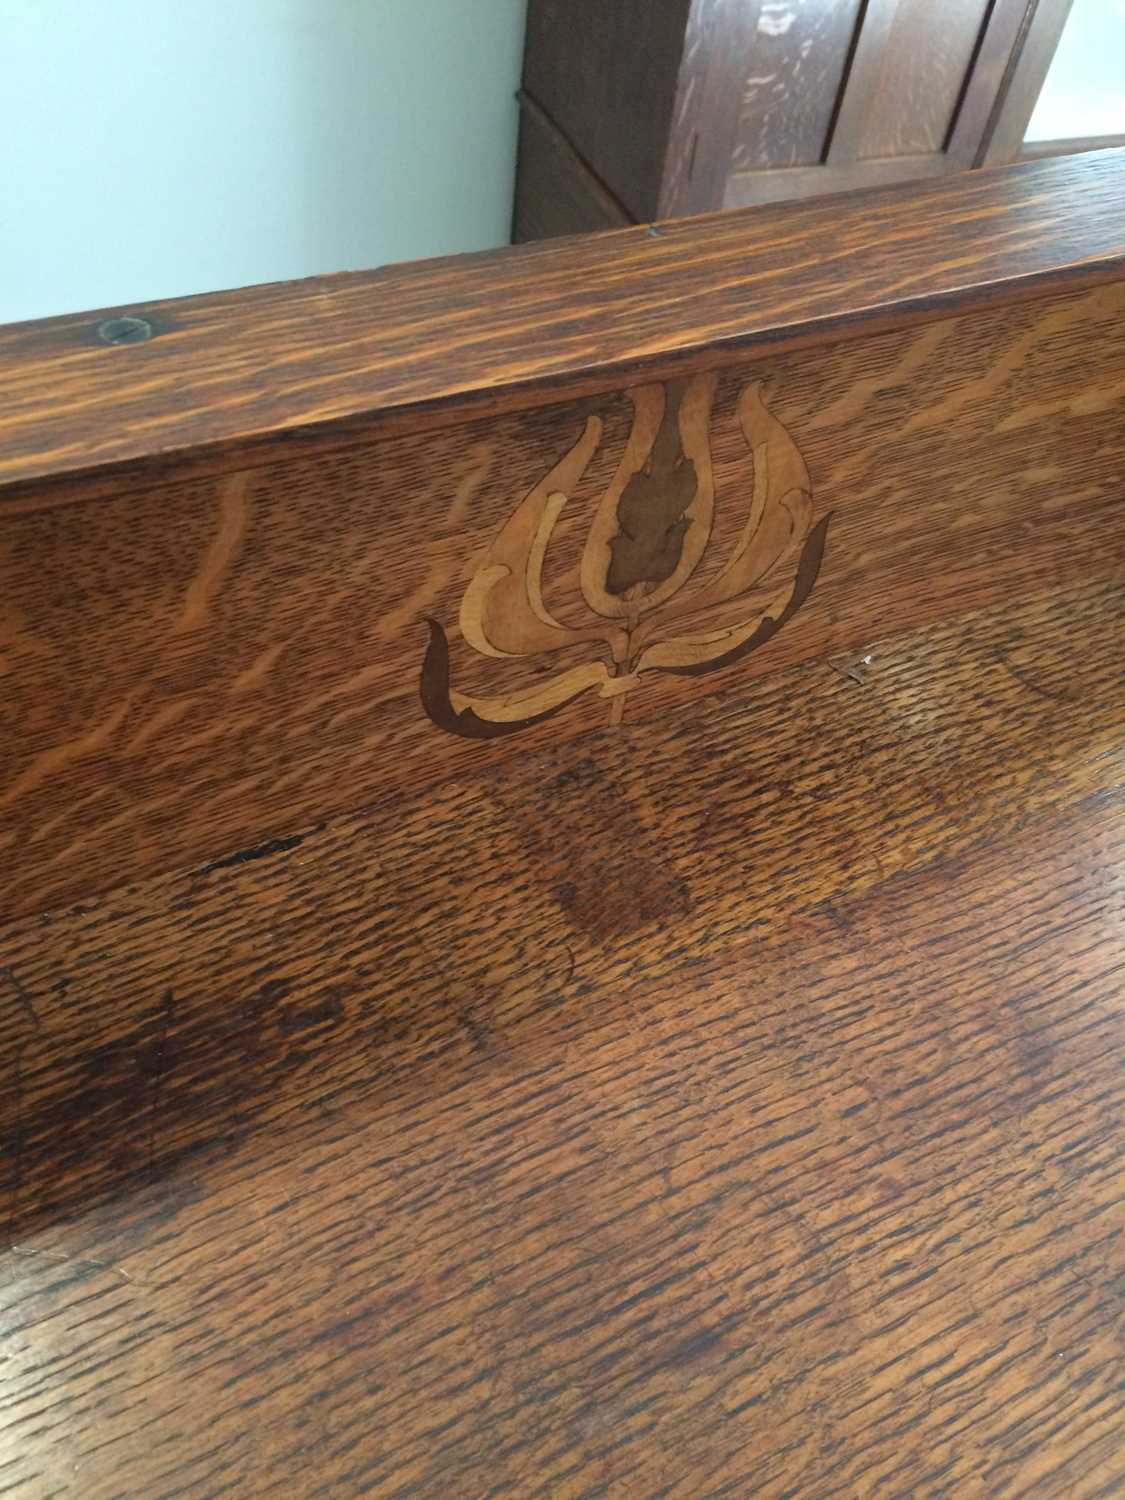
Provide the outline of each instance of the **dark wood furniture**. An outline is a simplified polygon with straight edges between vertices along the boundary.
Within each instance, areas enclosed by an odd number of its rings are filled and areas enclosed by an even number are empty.
[[[466,1496],[1108,1495],[1125,1473],[1119,1290],[1125,1270],[1125,228],[1123,152],[437,262],[0,330],[0,1046],[3,1052],[3,1492],[14,1497]]]
[[[1073,0],[748,0],[614,0],[530,0],[513,238],[520,241],[765,202],[817,195],[1014,161],[1023,154],[1024,133]],[[1069,142],[1030,148],[1030,153],[1086,149],[1098,143]]]

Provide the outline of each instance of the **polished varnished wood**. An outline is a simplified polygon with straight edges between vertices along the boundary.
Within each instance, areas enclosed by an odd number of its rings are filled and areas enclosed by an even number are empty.
[[[915,157],[941,153],[952,126],[992,0],[946,0],[938,7],[929,0],[869,0],[826,159],[832,164],[875,158]]]
[[[0,332],[0,1143],[3,1189],[0,1491],[23,1500],[209,1500],[217,1496],[556,1497],[1103,1496],[1125,1483],[1121,1340],[1125,868],[1125,154],[824,205],[620,233],[378,274],[150,307],[151,342],[98,346],[95,315]]]
[[[146,343],[110,348],[97,342],[98,315],[79,315],[0,329],[0,505],[10,509],[23,485],[103,474],[113,494],[144,468],[211,468],[364,442],[390,432],[447,425],[479,412],[557,402],[564,393],[621,390],[639,373],[735,362],[768,347],[855,335],[970,308],[1119,278],[1125,237],[1122,213],[1125,152],[1110,151],[1074,161],[1048,162],[882,191],[834,203],[799,203],[577,240],[131,308],[151,320],[158,335]]]
[[[1120,1287],[1125,1268],[1125,675],[1125,570],[888,638],[876,607],[860,650],[787,669],[711,698],[703,711],[590,732],[423,795],[394,794],[322,827],[292,821],[278,840],[144,880],[0,930],[6,1247],[2,1263],[4,1492],[17,1500],[267,1496],[821,1497],[881,1494],[1095,1500],[1125,1483]]]
[[[953,0],[938,6],[926,0],[871,0],[863,9],[839,92],[827,96],[834,109],[826,121],[818,152],[780,170],[762,170],[760,165],[736,163],[722,201],[732,207],[862,189],[894,182],[914,181],[974,167],[987,157],[994,162],[1015,160],[1019,149],[999,144],[999,123],[1021,70],[1024,52],[1046,42],[1050,19],[1070,0]],[[831,80],[824,48],[829,33],[821,32],[817,88],[824,90]],[[792,86],[797,99],[804,98],[800,32],[793,41],[798,78]],[[837,34],[835,45],[839,57],[843,45]],[[1047,43],[1053,52],[1057,34]]]
[[[57,487],[3,514],[4,777],[0,795],[0,913],[29,912],[106,889],[147,870],[211,858],[355,807],[393,786],[419,787],[581,734],[627,709],[629,721],[653,721],[799,659],[856,649],[871,635],[942,619],[1055,582],[1112,575],[1125,552],[1120,506],[1125,457],[1125,282],[833,344],[788,350],[692,377],[693,403],[661,461],[657,439],[674,380],[310,456],[295,450],[261,467],[60,503]],[[513,731],[467,738],[463,710]],[[749,552],[739,552],[759,513],[767,524]],[[431,653],[437,632],[448,642],[448,665]],[[705,680],[684,670],[715,656]],[[705,636],[694,657],[676,639]],[[486,607],[479,593],[507,576]],[[529,626],[514,629],[520,597]]]
[[[742,61],[745,78],[735,148],[727,170],[760,173],[770,169],[814,166],[821,162],[829,141],[839,93],[857,33],[856,24],[862,7],[861,0],[807,0],[798,6],[776,4],[759,15],[753,49],[748,59],[728,59],[731,67]]]
[[[762,0],[693,0],[683,35],[677,86],[658,204],[661,218],[712,211],[723,205],[725,185],[738,138],[747,62],[754,54],[757,34],[766,7]]]
[[[1021,157],[1022,134],[1072,0],[773,0],[672,0],[666,4],[564,4],[557,0],[531,0],[524,75],[526,91],[545,111],[593,180],[604,180],[636,221],[835,193],[936,176]],[[551,197],[551,165],[540,151],[520,154],[518,199],[545,202]],[[585,226],[581,203],[564,177],[553,212],[534,215],[546,235],[573,232]]]

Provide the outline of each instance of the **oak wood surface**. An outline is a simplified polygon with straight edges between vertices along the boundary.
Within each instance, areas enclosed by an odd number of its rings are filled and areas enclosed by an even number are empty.
[[[931,0],[869,0],[826,161],[833,166],[865,159],[940,154],[952,128],[991,0],[945,0],[936,7]]]
[[[767,169],[813,166],[822,160],[861,9],[861,0],[807,0],[796,8],[786,5],[767,7],[760,15],[750,57],[730,59],[732,66],[741,62],[745,79],[736,146],[731,165],[734,171],[760,172]]]
[[[916,183],[925,179],[947,175],[948,165],[942,154],[930,154],[922,156],[901,156],[762,171],[740,171],[732,173],[727,181],[724,200],[728,210],[863,191],[895,184]]]
[[[1118,1493],[1125,1477],[1120,1287],[1125,1271],[1125,734],[1125,590],[1091,580],[890,638],[832,660],[805,663],[709,700],[706,712],[591,733],[422,796],[389,795],[359,814],[183,872],[168,871],[74,907],[0,929],[6,1244],[0,1279],[4,1491],[18,1500],[261,1496],[670,1497],[903,1495],[1081,1500]]]
[[[0,502],[0,1418],[0,1491],[22,1500],[325,1495],[574,1497],[1107,1496],[1125,1485],[1119,1285],[1125,1275],[1125,1073],[1125,292],[1119,155],[823,206],[162,307],[151,344],[96,349],[81,318],[0,333],[10,483]]]
[[[739,135],[747,65],[755,50],[760,22],[768,8],[763,0],[693,0],[683,37],[682,54],[656,213],[662,218],[703,213],[720,207]]]
[[[11,508],[0,524],[3,697],[0,701],[0,913],[30,912],[106,889],[145,871],[214,857],[356,807],[394,786],[416,788],[550,746],[616,717],[649,723],[799,660],[855,648],[874,631],[901,630],[1073,580],[1120,577],[1125,561],[1121,508],[1125,452],[1125,283],[829,346],[772,353],[747,366],[613,394],[368,445],[85,502]],[[677,389],[695,391],[680,445],[662,417]],[[785,613],[784,628],[771,639],[756,627]],[[761,515],[753,550],[738,551]],[[669,528],[646,543],[639,527]]]
[[[1125,151],[1108,152],[878,191],[860,199],[792,204],[589,238],[151,305],[138,309],[161,330],[150,342],[120,347],[99,345],[92,313],[0,329],[0,505],[25,498],[29,484],[101,475],[115,493],[146,467],[229,467],[303,449],[322,451],[410,426],[448,424],[478,412],[557,401],[563,393],[617,389],[640,372],[742,359],[769,345],[824,340],[954,312],[986,299],[994,303],[1119,277],[1125,248]]]
[[[633,4],[567,7],[554,0],[533,0],[525,66],[529,92],[551,99],[546,108],[595,177],[604,176],[639,218],[674,216],[912,181],[1020,157],[1019,140],[1071,0],[810,0],[699,0],[649,8]],[[519,194],[551,198],[551,175],[531,158],[520,170]],[[553,233],[566,232],[570,207],[565,190],[545,220]],[[585,221],[578,212],[568,226],[578,230]]]

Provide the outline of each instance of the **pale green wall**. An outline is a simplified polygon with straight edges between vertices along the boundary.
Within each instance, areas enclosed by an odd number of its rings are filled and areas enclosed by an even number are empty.
[[[526,0],[0,0],[0,322],[505,244],[511,213],[518,85]]]

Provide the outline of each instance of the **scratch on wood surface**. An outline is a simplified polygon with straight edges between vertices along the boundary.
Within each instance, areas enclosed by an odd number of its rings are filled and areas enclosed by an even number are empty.
[[[20,980],[11,966],[0,968],[0,976],[6,980],[14,993],[21,1009],[31,1022],[36,1031],[42,1030],[41,1022],[30,994]]]
[[[459,480],[447,520],[450,528],[463,526],[469,517],[472,506],[489,478],[495,461],[495,444],[492,439],[485,439],[477,442],[467,449],[465,455],[466,469],[463,477]]]
[[[272,839],[222,857],[207,864],[198,871],[199,875],[206,875],[217,871],[235,867],[299,848],[305,842],[305,834]]]
[[[155,1171],[157,1120],[166,1068],[166,1052],[168,1036],[174,1019],[175,1005],[173,993],[169,989],[164,996],[155,1051],[149,1115],[149,1175]]]
[[[153,738],[172,727],[186,716],[194,707],[197,700],[193,697],[166,703],[160,706],[152,717],[134,734],[125,747],[127,753],[134,754],[143,749]]]
[[[91,1268],[109,1270],[130,1284],[143,1287],[145,1283],[139,1282],[132,1275],[116,1264],[106,1261],[88,1257],[74,1256],[61,1252],[40,1250],[9,1243],[8,1250],[14,1256],[26,1259],[40,1259],[81,1268]]]
[[[1062,703],[1077,703],[1081,701],[1078,695],[1045,687],[1014,666],[1004,653],[998,651],[995,656],[1000,665],[1009,673],[1011,677],[1036,695],[1050,701]]]
[[[842,678],[863,687],[868,686],[868,674],[867,669],[872,661],[870,655],[857,659],[850,658],[840,659],[825,658],[825,664],[835,673]]]

